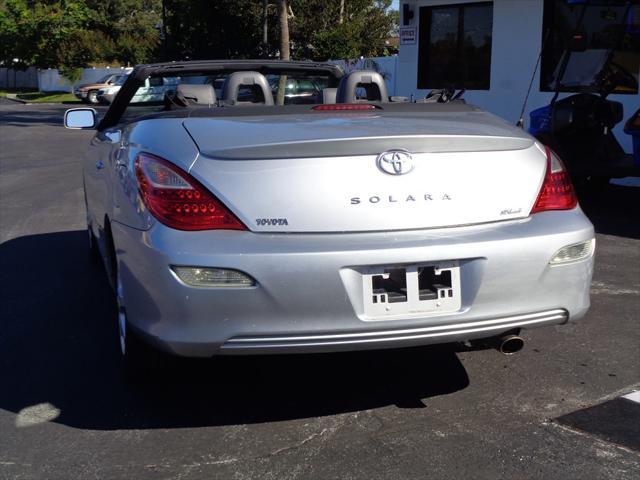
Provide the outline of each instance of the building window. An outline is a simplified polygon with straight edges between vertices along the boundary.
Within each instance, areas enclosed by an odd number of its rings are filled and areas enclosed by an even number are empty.
[[[615,78],[615,93],[637,94],[640,65],[640,33],[638,29],[640,10],[637,6],[594,4],[590,5],[572,4],[559,0],[545,0],[544,5],[543,32],[543,46],[540,82],[540,91],[554,91],[559,67],[564,62],[563,57],[574,35],[579,35],[585,39],[582,47],[587,49],[582,52],[572,52],[567,62],[567,68],[564,76],[559,83],[559,92],[575,92],[593,85],[595,79],[609,68],[617,72]],[[607,63],[613,67],[605,67]]]
[[[491,51],[492,44],[493,2],[483,2],[420,8],[420,27],[418,77],[418,89],[427,89],[451,87],[458,89],[485,90],[490,89]]]

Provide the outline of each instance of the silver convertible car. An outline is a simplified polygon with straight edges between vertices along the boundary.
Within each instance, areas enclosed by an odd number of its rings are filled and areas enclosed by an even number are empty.
[[[83,167],[90,246],[101,256],[117,296],[120,345],[128,371],[145,368],[158,351],[193,357],[236,354],[324,352],[498,339],[505,353],[521,348],[520,329],[561,324],[581,318],[588,309],[595,243],[593,226],[582,212],[563,164],[553,152],[520,129],[459,99],[446,102],[442,95],[417,101],[388,96],[383,79],[376,72],[358,71],[345,74],[334,64],[270,61],[204,61],[137,66],[129,76],[103,118],[87,108],[66,111],[66,127],[96,129]],[[314,104],[295,105],[273,95],[273,76],[323,85]],[[177,78],[176,92],[168,92],[162,101],[130,102],[149,78]],[[221,93],[216,95],[213,82],[224,77]]]

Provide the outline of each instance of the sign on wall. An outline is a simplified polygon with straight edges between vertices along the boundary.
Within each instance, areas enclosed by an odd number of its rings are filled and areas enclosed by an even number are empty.
[[[401,27],[400,30],[400,45],[411,45],[416,44],[417,31],[417,27]]]

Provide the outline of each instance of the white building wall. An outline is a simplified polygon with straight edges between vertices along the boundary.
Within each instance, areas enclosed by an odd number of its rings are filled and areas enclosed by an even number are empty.
[[[487,91],[467,91],[464,96],[467,101],[504,118],[509,122],[516,123],[540,52],[542,42],[543,0],[493,0],[493,28],[491,70],[491,89]],[[396,95],[424,97],[428,91],[417,89],[419,40],[413,45],[401,45],[397,63],[397,72]],[[540,70],[538,69],[534,80],[525,115],[525,128],[528,128],[530,111],[548,104],[553,96],[552,92],[540,92]],[[473,3],[468,0],[430,0],[404,1],[400,0],[402,13],[402,3],[409,3],[415,15],[409,26],[417,28],[419,38],[419,8],[425,6],[449,5],[465,3]],[[640,107],[640,94],[636,95],[610,95],[609,99],[621,102],[624,106],[625,120]],[[624,121],[613,130],[625,150],[630,154],[632,150],[632,138],[623,132]]]

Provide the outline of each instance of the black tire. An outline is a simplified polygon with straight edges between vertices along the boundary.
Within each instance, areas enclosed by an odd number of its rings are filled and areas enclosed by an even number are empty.
[[[154,348],[141,339],[137,333],[132,329],[127,317],[126,309],[124,305],[124,294],[122,284],[117,271],[116,273],[116,298],[118,307],[117,320],[119,346],[121,355],[124,375],[126,381],[132,383],[143,383],[154,379],[159,371],[164,357],[160,351]]]
[[[165,357],[161,352],[143,340],[139,336],[131,327],[127,317],[123,287],[118,266],[115,247],[109,221],[105,220],[105,246],[107,253],[107,272],[115,294],[117,305],[117,314],[116,321],[118,333],[118,340],[125,380],[130,383],[143,383],[154,379],[159,371]]]
[[[104,242],[103,246],[105,250],[104,264],[110,287],[116,295],[118,294],[117,290],[118,278],[117,279],[118,272],[116,252],[109,220],[105,216],[104,231],[103,233],[104,237]]]
[[[88,244],[88,255],[91,265],[99,265],[101,258],[100,251],[95,236],[92,231],[91,226],[87,226]]]
[[[84,199],[87,223],[88,247],[88,254],[91,264],[99,264],[101,260],[100,252],[96,237],[93,233],[91,223],[89,219],[87,198],[86,193],[86,188],[83,181],[83,195]]]
[[[87,103],[93,104],[97,104],[100,102],[99,101],[97,97],[98,91],[96,90],[92,90],[88,92],[87,97],[86,99]]]
[[[119,335],[120,342],[124,342],[124,348],[121,347],[121,354],[123,369],[125,380],[131,383],[143,383],[154,379],[159,373],[163,357],[159,351],[146,343],[131,329],[130,324],[126,321],[126,333],[124,339]]]

